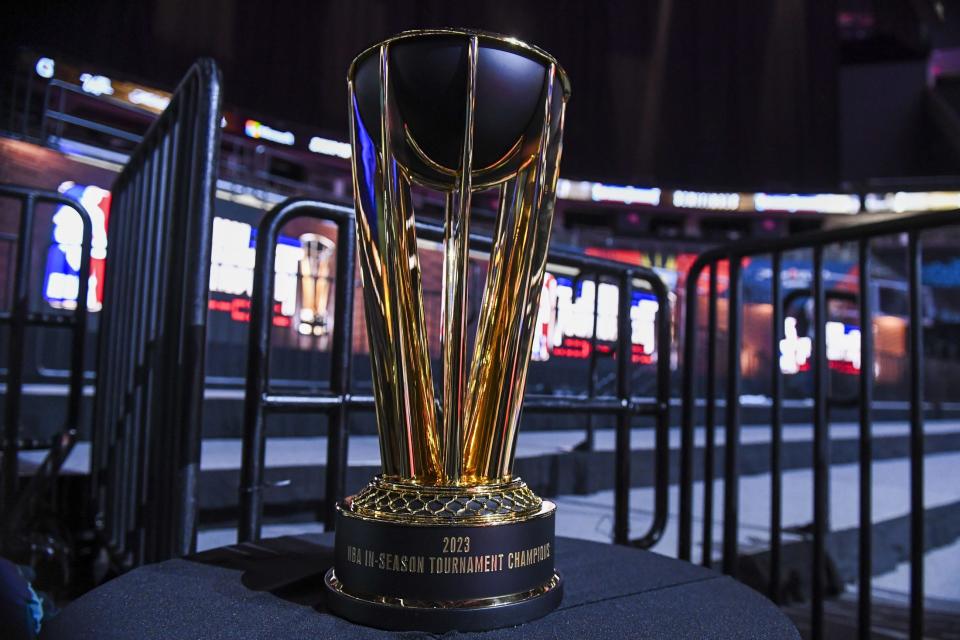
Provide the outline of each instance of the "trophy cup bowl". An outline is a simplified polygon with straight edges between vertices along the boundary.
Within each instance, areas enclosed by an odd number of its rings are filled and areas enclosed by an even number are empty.
[[[565,73],[549,54],[511,38],[476,31],[447,29],[401,33],[361,53],[350,67],[348,77],[357,236],[383,474],[338,505],[334,567],[325,575],[328,608],[340,616],[370,626],[428,631],[481,630],[519,624],[546,614],[559,604],[563,585],[554,565],[555,505],[538,497],[513,471],[515,443],[546,263],[561,151],[564,110],[570,91]],[[435,388],[427,339],[411,189],[414,184],[441,192],[445,198],[441,331],[442,380]],[[487,277],[471,357],[466,333],[471,195],[477,190],[499,188],[500,200]]]
[[[463,87],[467,85],[469,40],[459,33],[418,32],[397,37],[390,46],[391,89],[405,132],[394,151],[398,162],[415,175],[418,182],[449,188],[454,186],[461,158],[465,118]],[[474,113],[473,186],[479,188],[496,184],[515,174],[521,163],[536,153],[544,118],[545,78],[552,60],[548,55],[513,39],[487,35],[479,39]],[[371,124],[371,138],[380,140],[379,45],[358,56],[351,69],[356,97],[356,105],[362,120]],[[560,124],[559,112],[563,107],[563,99],[552,102],[551,120],[555,133]],[[565,77],[559,72],[554,78],[556,96],[567,90]]]

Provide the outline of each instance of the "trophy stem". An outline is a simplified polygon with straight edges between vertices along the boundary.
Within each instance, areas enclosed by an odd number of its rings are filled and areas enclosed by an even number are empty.
[[[468,277],[469,269],[469,223],[472,188],[472,167],[478,38],[473,36],[467,49],[468,68],[465,107],[465,122],[460,172],[456,190],[447,194],[445,217],[442,310],[443,321],[441,339],[443,358],[443,447],[445,482],[459,485],[461,478],[461,445],[464,417],[464,396],[466,388],[466,349]]]

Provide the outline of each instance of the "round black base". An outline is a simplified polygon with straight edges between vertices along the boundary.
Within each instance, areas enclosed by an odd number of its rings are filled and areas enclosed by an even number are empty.
[[[451,631],[477,631],[517,625],[543,616],[559,604],[562,592],[560,577],[555,570],[555,504],[544,500],[535,512],[501,518],[459,518],[418,520],[390,515],[376,517],[353,511],[351,500],[338,508],[334,566],[325,576],[328,609],[335,614],[361,624],[392,630]]]
[[[332,613],[353,622],[367,626],[390,630],[413,630],[437,633],[452,631],[482,631],[519,625],[544,616],[554,610],[560,603],[563,592],[563,583],[558,573],[542,590],[521,596],[504,598],[502,602],[480,604],[476,606],[421,606],[383,602],[347,593],[337,579],[333,567],[325,575],[326,599],[327,607]]]

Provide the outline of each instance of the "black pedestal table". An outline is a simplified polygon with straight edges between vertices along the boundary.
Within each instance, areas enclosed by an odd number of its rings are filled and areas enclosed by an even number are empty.
[[[322,575],[332,564],[332,533],[270,539],[215,549],[186,558],[141,567],[104,584],[69,605],[43,629],[43,640],[99,640],[194,639],[217,640],[431,637],[421,632],[393,633],[356,625],[325,613]],[[788,618],[762,595],[728,577],[694,565],[637,549],[558,537],[555,564],[564,577],[565,589],[561,607],[546,617],[518,627],[464,635],[495,639],[573,638],[579,640],[598,638],[705,638],[796,639],[800,637]]]

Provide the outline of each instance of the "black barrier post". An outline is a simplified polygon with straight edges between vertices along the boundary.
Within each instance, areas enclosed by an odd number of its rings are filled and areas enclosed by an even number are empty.
[[[910,637],[918,640],[923,637],[924,589],[923,581],[924,571],[924,446],[923,423],[923,387],[924,373],[922,285],[922,250],[919,231],[915,229],[909,233],[908,246],[910,386],[910,621]]]
[[[266,394],[268,382],[273,296],[274,263],[275,259],[277,230],[274,223],[276,213],[282,210],[278,206],[265,216],[258,228],[249,328],[241,470],[239,495],[240,505],[240,516],[238,530],[238,543],[259,539],[262,508],[263,472],[265,464],[266,437],[265,432],[265,416],[260,399]]]
[[[858,637],[862,640],[869,640],[871,611],[872,583],[872,454],[871,411],[873,400],[873,383],[874,371],[873,328],[870,283],[871,258],[869,239],[863,239],[858,244],[858,268],[861,368],[858,378],[860,395],[859,414],[859,522]]]
[[[591,335],[591,348],[588,369],[588,382],[587,395],[591,398],[596,397],[597,372],[598,357],[597,348],[597,333],[599,302],[599,290],[601,279],[599,274],[594,274],[594,298]],[[586,418],[586,432],[584,442],[580,445],[579,450],[586,451],[593,451],[595,447],[595,432],[593,416],[588,414]]]
[[[782,415],[783,381],[780,360],[780,342],[784,334],[784,315],[781,292],[782,253],[775,251],[772,255],[772,275],[771,298],[773,309],[771,335],[771,450],[771,511],[770,534],[770,573],[768,596],[776,603],[780,602],[782,524]]]
[[[704,267],[708,262],[704,259],[698,259],[691,267],[686,276],[682,368],[681,395],[682,399],[681,416],[681,443],[679,476],[678,539],[678,557],[683,560],[691,561],[693,500],[694,432],[695,407],[694,405],[697,331],[698,281]],[[711,268],[716,269],[716,262],[713,262]],[[712,294],[716,296],[716,290],[712,290]],[[708,372],[708,376],[716,374]]]
[[[813,443],[813,512],[812,589],[811,618],[812,637],[823,638],[823,611],[825,568],[825,542],[827,530],[830,461],[829,450],[830,443],[827,420],[827,371],[825,330],[826,314],[826,299],[823,280],[823,245],[816,245],[813,250],[813,270],[814,332],[812,361],[814,390]]]
[[[728,292],[728,316],[726,400],[725,432],[724,507],[723,559],[722,564],[724,573],[736,577],[737,571],[738,543],[739,476],[740,399],[741,367],[740,363],[741,341],[740,327],[742,318],[741,299],[742,288],[741,269],[741,257],[730,258]]]
[[[615,453],[614,542],[618,544],[627,544],[629,540],[629,515],[631,415],[626,411],[620,411],[617,416]],[[632,326],[630,314],[633,289],[632,273],[628,270],[623,272],[619,284],[618,311],[617,374],[617,397],[627,400],[630,396],[630,367],[632,356]]]
[[[340,281],[345,285],[335,290],[335,307],[344,311],[339,318],[342,326],[334,328],[332,348],[331,392],[345,399],[349,397],[352,379],[352,344],[354,295],[355,291],[354,276],[356,252],[355,245],[355,228],[352,222],[343,222],[338,228],[337,247],[337,272],[345,274]],[[345,483],[348,461],[347,453],[348,439],[348,406],[345,402],[337,406],[329,418],[326,481],[328,499],[324,503],[324,525],[328,531],[335,527],[337,503],[345,497]]]
[[[710,267],[708,307],[706,386],[704,468],[703,476],[704,490],[704,517],[703,522],[702,565],[706,567],[712,566],[713,517],[714,495],[714,478],[716,393],[717,311],[718,269],[715,263]]]
[[[10,325],[7,390],[5,405],[4,479],[3,512],[14,503],[18,491],[19,475],[17,440],[19,436],[25,339],[25,335],[29,310],[29,276],[30,254],[36,199],[32,194],[26,196],[21,211],[19,226],[21,242],[18,247],[14,276],[13,307]]]
[[[631,545],[642,548],[650,548],[660,540],[666,527],[669,508],[669,462],[670,452],[669,439],[670,417],[670,375],[671,311],[667,286],[659,278],[655,277],[647,280],[658,301],[658,308],[656,321],[657,389],[654,412],[655,422],[655,440],[654,511],[652,521],[645,533],[639,537],[630,541]]]

